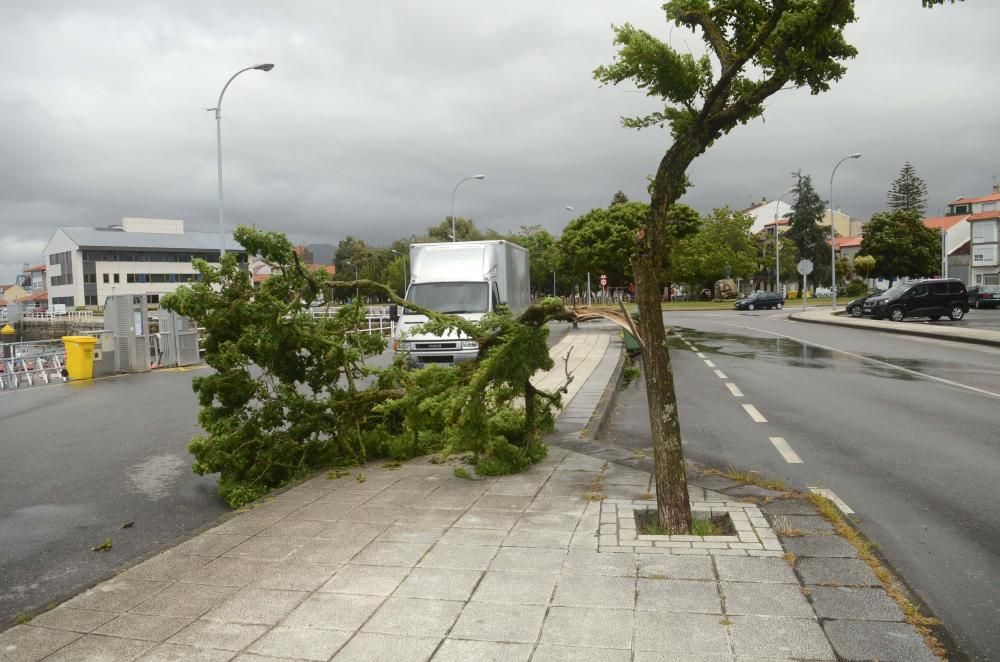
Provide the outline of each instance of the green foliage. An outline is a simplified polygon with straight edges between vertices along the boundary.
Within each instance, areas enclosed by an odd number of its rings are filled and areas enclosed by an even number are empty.
[[[725,276],[725,267],[729,266],[733,277],[749,278],[754,272],[758,264],[757,251],[754,238],[750,233],[753,220],[745,214],[721,207],[704,219],[697,233],[680,242],[672,256],[674,280],[700,286],[709,285]]]
[[[825,214],[826,206],[813,187],[810,176],[798,173],[797,195],[789,215],[789,227],[785,235],[796,247],[798,259],[810,259],[818,272],[820,265],[829,265],[830,254],[828,241],[830,232],[819,224]]]
[[[648,220],[649,204],[634,202],[620,202],[608,208],[596,208],[572,220],[564,230],[558,244],[563,259],[564,269],[576,279],[585,279],[588,272],[592,275],[592,283],[596,281],[597,276],[602,273],[607,274],[609,286],[622,286],[633,279],[630,257],[634,246],[636,233]]]
[[[854,279],[849,281],[844,291],[845,295],[852,298],[861,296],[868,291],[868,285],[864,280]]]
[[[916,174],[915,169],[908,160],[902,168],[898,178],[894,180],[887,193],[887,199],[888,207],[894,211],[913,211],[922,216],[925,212],[928,189],[926,183]]]
[[[874,257],[870,255],[862,255],[858,254],[853,261],[853,266],[855,270],[866,278],[869,278],[874,271],[876,265],[876,261]]]
[[[453,469],[453,476],[457,478],[464,479],[470,479],[472,478],[471,474],[463,467],[459,466]]]
[[[507,239],[527,249],[529,253],[529,271],[532,292],[551,292],[553,271],[557,272],[557,276],[562,275],[563,269],[557,239],[540,225],[522,226],[517,234],[508,235]],[[562,291],[566,291],[565,285],[571,282],[563,278],[563,284]]]
[[[926,227],[922,221],[921,215],[914,211],[877,212],[866,225],[859,254],[873,257],[876,264],[874,273],[882,277],[892,279],[900,276],[919,277],[935,274],[940,265],[941,236],[938,230]]]
[[[311,316],[310,303],[330,305],[343,285],[303,266],[284,235],[239,227],[234,236],[250,252],[272,265],[273,276],[255,289],[232,255],[227,255],[219,268],[197,260],[202,280],[164,297],[162,306],[191,318],[205,329],[206,361],[215,371],[192,380],[200,405],[199,422],[204,432],[189,443],[197,474],[220,473],[219,492],[233,508],[257,499],[272,488],[305,475],[319,467],[360,464],[375,456],[401,460],[436,451],[471,451],[493,471],[522,469],[538,457],[541,435],[552,429],[552,411],[560,396],[534,389],[527,380],[537,370],[553,367],[546,344],[547,320],[567,314],[554,300],[530,308],[519,321],[503,309],[475,323],[406,305],[430,316],[425,328],[434,333],[457,327],[481,343],[481,358],[450,370],[435,365],[423,370],[409,370],[402,360],[383,370],[368,366],[364,359],[386,349],[385,338],[355,331],[365,326],[365,307],[351,304],[322,319]],[[392,297],[389,287],[366,280],[350,286]]]

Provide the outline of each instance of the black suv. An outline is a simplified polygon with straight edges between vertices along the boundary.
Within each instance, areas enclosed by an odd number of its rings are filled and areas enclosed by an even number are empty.
[[[782,309],[784,304],[785,300],[782,294],[774,292],[755,292],[746,298],[736,300],[734,304],[737,310],[751,310],[769,308],[773,308]]]
[[[963,283],[956,279],[925,279],[897,284],[882,294],[868,299],[863,305],[866,313],[870,313],[875,320],[887,317],[894,321],[900,321],[907,317],[928,317],[935,321],[946,315],[952,320],[961,320],[969,310],[967,292]]]

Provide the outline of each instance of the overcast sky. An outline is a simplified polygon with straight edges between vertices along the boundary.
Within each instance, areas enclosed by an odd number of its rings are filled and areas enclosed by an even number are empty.
[[[631,22],[684,49],[701,50],[699,39],[667,24],[656,0],[576,0],[572,2],[435,0],[379,2],[355,0],[191,2],[21,1],[6,3],[0,29],[0,282],[11,282],[22,262],[39,263],[44,245],[58,225],[107,226],[127,216],[183,218],[189,230],[217,229],[216,138],[212,107],[228,77],[243,67],[273,61],[273,72],[247,71],[233,82],[223,100],[223,147],[227,229],[240,222],[285,232],[296,242],[336,242],[350,234],[377,245],[424,230],[449,215],[453,186],[465,176],[484,173],[488,179],[463,183],[456,196],[456,214],[503,232],[538,223],[558,234],[572,215],[607,203],[617,189],[638,200],[670,140],[667,130],[630,131],[620,127],[619,116],[653,111],[656,103],[626,86],[599,88],[591,71],[613,57],[611,23]],[[831,168],[844,155],[862,151],[863,159],[846,162],[836,173],[835,205],[861,218],[883,209],[886,189],[908,159],[930,186],[929,214],[959,195],[987,195],[999,173],[997,56],[990,40],[1000,22],[1000,1],[981,0],[925,11],[917,0],[858,0],[858,20],[847,36],[860,52],[843,80],[822,96],[787,90],[770,99],[765,119],[738,128],[695,162],[689,173],[694,185],[684,200],[704,213],[723,204],[738,208],[788,190],[793,169],[812,175],[822,197],[827,198]]]

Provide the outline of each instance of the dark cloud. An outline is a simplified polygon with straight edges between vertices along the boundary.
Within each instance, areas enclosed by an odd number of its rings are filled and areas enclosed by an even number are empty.
[[[639,199],[670,138],[665,130],[635,132],[619,128],[618,117],[655,110],[655,102],[627,88],[598,88],[590,72],[613,56],[610,23],[632,22],[697,53],[699,40],[665,23],[657,0],[550,2],[260,2],[171,2],[13,3],[0,27],[0,281],[10,280],[22,262],[39,262],[41,249],[57,225],[109,225],[124,216],[183,218],[190,229],[214,229],[216,222],[215,126],[210,112],[227,77],[242,67],[273,60],[274,72],[246,72],[229,88],[222,107],[227,220],[283,230],[296,240],[334,242],[351,233],[376,244],[423,230],[449,214],[452,188],[463,176],[483,172],[489,179],[462,185],[455,212],[502,231],[538,223],[558,232],[568,219],[567,203],[580,211],[606,203],[619,188]],[[998,93],[984,26],[998,25],[1000,5],[982,2],[923,11],[918,0],[858,3],[859,22],[848,33],[861,52],[842,81],[818,98],[801,91],[784,91],[770,100],[766,120],[738,128],[693,165],[687,201],[703,211],[722,205],[739,206],[786,191],[793,169],[812,174],[821,194],[827,198],[830,170],[843,155],[860,150],[865,157],[837,171],[835,203],[857,217],[882,209],[886,189],[905,161],[912,161],[929,186],[932,212],[957,195],[988,193],[999,167],[992,144]]]

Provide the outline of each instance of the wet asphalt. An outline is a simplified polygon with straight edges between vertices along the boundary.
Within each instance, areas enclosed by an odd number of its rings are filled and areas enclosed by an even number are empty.
[[[203,368],[172,370],[0,392],[0,630],[13,625],[18,616],[51,606],[114,574],[137,561],[173,545],[231,512],[217,492],[217,475],[199,476],[193,474],[187,444],[200,430],[197,421],[197,401],[191,386],[192,377],[207,372]],[[548,341],[551,347],[569,331],[570,324],[552,323]],[[391,351],[371,358],[369,364],[384,367],[392,361]],[[93,551],[108,537],[113,542],[110,551]]]
[[[784,479],[796,489],[829,488],[856,512],[860,526],[913,589],[943,621],[972,660],[1000,659],[1000,517],[1000,492],[996,485],[1000,470],[1000,349],[792,322],[780,311],[665,314],[665,318],[705,356],[704,360],[676,338],[670,343],[686,457],[714,466],[753,470]],[[649,448],[648,415],[642,384],[621,392],[607,437],[613,442],[633,448]],[[781,436],[801,458],[802,464],[788,464],[769,439]],[[751,403],[767,421],[754,423],[742,405]],[[736,398],[725,385],[732,382],[743,394]]]

